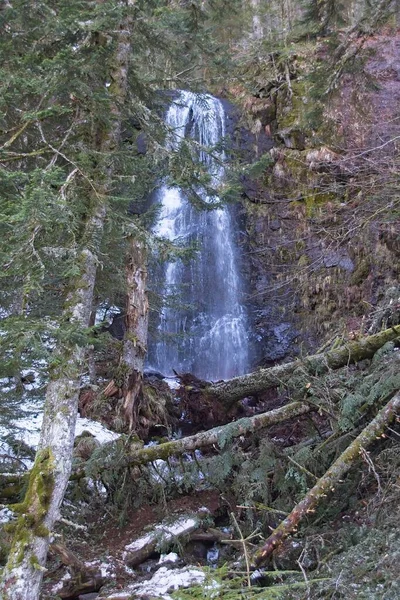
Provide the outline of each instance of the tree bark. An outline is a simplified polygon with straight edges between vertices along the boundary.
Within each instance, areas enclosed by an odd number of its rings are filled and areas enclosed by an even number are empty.
[[[252,35],[253,39],[258,41],[262,39],[264,34],[263,27],[261,19],[260,10],[260,0],[250,0],[251,7],[253,12],[252,17]]]
[[[200,393],[211,399],[221,402],[228,409],[236,402],[247,396],[255,395],[272,387],[278,386],[285,381],[298,369],[311,376],[322,374],[365,359],[371,358],[380,347],[400,336],[400,324],[374,335],[350,342],[340,348],[323,353],[314,355],[288,363],[241,376],[225,381],[218,382],[200,390],[194,389],[189,392],[193,394]]]
[[[142,391],[144,363],[147,351],[148,314],[149,308],[146,285],[147,281],[147,253],[145,241],[138,237],[132,236],[130,240],[130,249],[128,262],[126,270],[127,292],[126,311],[126,331],[123,346],[123,352],[119,367],[122,379],[122,385],[123,403],[122,408],[125,421],[130,431],[138,429],[140,404],[142,400]]]
[[[55,360],[47,389],[44,416],[39,446],[30,476],[27,494],[23,502],[15,507],[19,515],[7,564],[4,569],[0,589],[2,600],[36,600],[39,596],[39,591],[44,571],[51,533],[59,512],[71,471],[72,457],[81,373],[84,369],[86,347],[79,347],[72,341],[66,341],[54,351]],[[96,131],[93,138],[94,147],[99,151],[100,182],[87,205],[92,207],[86,222],[83,247],[78,258],[79,271],[63,311],[62,320],[74,326],[78,331],[89,326],[98,259],[106,215],[106,198],[109,193],[114,169],[110,153],[118,146],[121,127],[121,110],[127,95],[127,79],[129,62],[131,18],[126,16],[119,29],[113,64],[110,68],[110,116],[108,126]],[[133,0],[126,0],[125,5]]]
[[[398,413],[400,409],[400,393],[397,393],[340,456],[325,474],[307,494],[302,500],[271,534],[262,548],[256,553],[254,561],[257,566],[263,565],[273,552],[292,532],[296,530],[299,523],[307,514],[314,512],[315,508],[329,492],[334,491],[336,485],[340,485],[340,481],[356,462],[365,449],[369,445],[382,435],[385,429]]]

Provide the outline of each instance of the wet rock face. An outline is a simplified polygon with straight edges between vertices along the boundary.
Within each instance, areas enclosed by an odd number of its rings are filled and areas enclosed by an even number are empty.
[[[274,97],[276,112],[263,112],[263,104],[269,102],[268,97],[247,99],[243,104],[254,123],[275,117],[269,125],[275,146],[267,150],[273,162],[258,179],[244,179],[251,274],[250,300],[252,304],[259,363],[264,364],[298,355],[300,339],[303,352],[315,350],[326,340],[336,335],[346,336],[351,330],[371,327],[371,308],[380,304],[388,286],[394,285],[400,274],[399,248],[400,224],[394,220],[392,206],[393,194],[384,190],[391,166],[396,165],[396,139],[400,134],[400,32],[372,36],[365,41],[362,51],[363,68],[367,79],[376,83],[375,87],[362,84],[351,74],[343,74],[337,89],[325,106],[324,121],[319,130],[313,132],[307,123],[307,113],[311,111],[313,99],[307,96],[304,72],[311,65],[298,61],[298,77],[292,80],[293,97],[282,92]]]
[[[270,150],[273,147],[274,143],[269,131],[264,129],[275,117],[275,104],[268,104],[268,108],[263,108],[262,111],[261,129],[255,133],[251,131],[245,125],[241,119],[241,113],[239,109],[227,100],[221,99],[225,111],[226,119],[226,132],[228,139],[228,143],[231,140],[232,151],[239,156],[240,160],[245,163],[249,163],[253,162],[255,157],[259,157]],[[266,118],[268,113],[272,119]]]

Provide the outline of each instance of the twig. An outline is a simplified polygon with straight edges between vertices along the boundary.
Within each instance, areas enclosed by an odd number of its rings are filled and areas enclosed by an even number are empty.
[[[307,587],[307,596],[308,600],[311,600],[311,590],[308,578],[304,568],[301,561],[302,558],[304,553],[304,548],[298,560],[296,561],[300,568],[303,575],[304,580]]]
[[[242,544],[244,555],[246,565],[247,585],[249,588],[252,587],[251,579],[250,566],[250,560],[246,543],[256,536],[257,530],[255,531],[246,538],[245,539],[235,516],[232,511],[231,516],[235,526],[240,536],[240,540],[236,540]]]

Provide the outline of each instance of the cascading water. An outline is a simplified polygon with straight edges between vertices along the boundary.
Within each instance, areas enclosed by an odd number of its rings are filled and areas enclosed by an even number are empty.
[[[158,329],[158,340],[150,346],[150,362],[158,371],[170,376],[173,369],[180,372],[190,372],[201,378],[209,380],[223,379],[244,373],[248,370],[248,352],[246,314],[241,304],[242,292],[231,214],[227,208],[200,211],[191,204],[179,188],[164,185],[159,192],[161,207],[160,216],[155,232],[160,237],[189,244],[195,243],[198,248],[195,258],[185,263],[180,260],[164,265],[163,293],[169,300],[162,312]],[[225,136],[225,114],[221,101],[211,96],[182,91],[169,108],[166,121],[171,133],[168,142],[170,148],[177,149],[184,138],[188,136],[198,142],[200,160],[207,169],[215,188],[224,178],[224,152],[214,150]],[[216,199],[200,191],[199,194],[206,203],[215,203]]]

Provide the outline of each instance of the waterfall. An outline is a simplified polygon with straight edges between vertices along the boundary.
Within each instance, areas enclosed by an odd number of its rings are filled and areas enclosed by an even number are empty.
[[[159,288],[167,299],[159,320],[157,340],[150,345],[149,360],[152,366],[166,375],[172,375],[172,368],[179,372],[190,372],[201,378],[209,380],[225,379],[246,372],[248,368],[248,353],[246,312],[242,305],[243,292],[238,266],[238,258],[234,238],[234,224],[230,209],[197,210],[187,199],[181,189],[164,185],[159,192],[160,216],[154,233],[169,240],[189,245],[195,243],[197,250],[194,258],[189,261],[176,260],[163,266],[163,282]],[[189,137],[197,142],[199,160],[206,168],[215,187],[223,181],[225,156],[224,152],[216,149],[225,136],[225,115],[222,103],[213,96],[182,91],[172,103],[166,115],[166,122],[171,132],[167,144],[172,149],[178,149],[183,139]],[[199,193],[205,203],[215,203],[216,198],[207,196],[201,189]]]

